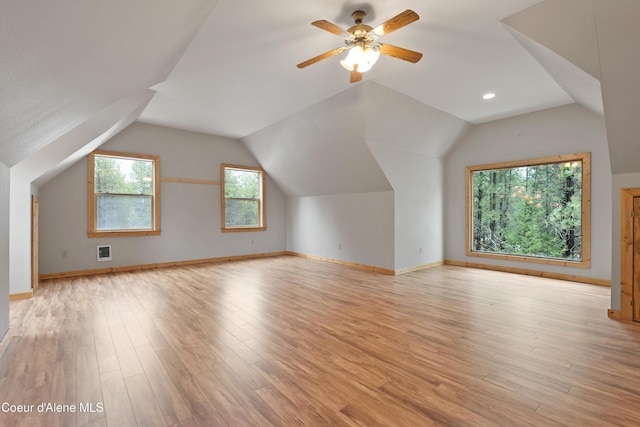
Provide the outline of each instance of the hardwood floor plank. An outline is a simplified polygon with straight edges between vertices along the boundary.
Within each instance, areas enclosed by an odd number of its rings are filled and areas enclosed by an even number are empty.
[[[577,408],[560,403],[549,401],[540,405],[536,412],[563,425],[587,426],[600,427],[627,425],[634,425],[633,423],[627,424],[621,424],[617,423],[615,414],[608,415],[604,414],[594,414],[589,411],[585,411],[582,407]]]
[[[290,401],[276,389],[268,384],[255,392],[279,415],[284,425],[288,426],[295,425],[321,425],[318,420],[312,418],[311,421],[305,412],[300,410],[295,410],[295,405]],[[326,421],[322,420],[324,423],[326,426]]]
[[[48,413],[0,413],[0,425],[91,426],[165,425],[184,426],[286,426],[293,425],[370,426],[488,425],[535,426],[640,426],[640,324],[611,321],[606,315],[611,291],[603,287],[464,267],[442,266],[395,277],[302,258],[282,257],[52,280],[40,287],[32,299],[10,302],[12,337],[0,363],[0,399],[16,404],[40,401],[104,403],[104,412]]]
[[[125,326],[121,323],[110,323],[109,328],[116,353],[121,372],[125,378],[143,373],[142,367],[139,361],[133,345],[130,339]]]
[[[154,349],[158,350],[170,347],[169,343],[152,318],[151,318],[143,308],[134,312],[134,315],[141,329]]]
[[[454,402],[443,398],[434,390],[421,393],[417,395],[406,390],[407,389],[392,382],[384,385],[381,389],[389,399],[398,401],[417,412],[424,414],[425,418],[439,424],[446,425],[464,425],[485,426],[492,425],[493,423],[472,411],[465,405],[460,402]]]
[[[270,363],[264,362],[256,365],[256,369],[268,380],[270,384],[289,395],[300,392],[291,386],[293,384],[297,385],[304,390],[302,393],[307,395],[310,400],[316,400],[320,402],[330,410],[336,412],[346,406],[350,400],[350,395],[342,390],[327,385],[327,382],[320,377],[305,375],[304,372],[297,368],[280,361],[275,361]]]
[[[576,397],[579,404],[587,404],[591,406],[591,402],[607,402],[606,408],[608,414],[614,414],[622,419],[621,425],[632,424],[635,416],[635,409],[633,406],[636,402],[634,398],[628,398],[628,394],[624,393],[618,393],[618,389],[613,392],[608,391],[604,391],[587,386],[573,386],[569,393],[572,396]],[[593,408],[592,411],[597,411],[597,408]]]
[[[109,372],[120,370],[120,366],[109,328],[107,323],[95,323],[93,327],[94,344],[96,349],[96,354],[100,373],[103,374]]]
[[[174,427],[201,427],[201,424],[194,418],[190,418],[186,420],[185,420],[178,424],[174,425]]]
[[[95,347],[91,346],[77,347],[77,365],[76,378],[77,384],[76,395],[78,402],[96,404],[104,402],[103,397],[104,384],[102,384],[96,354]],[[80,426],[104,417],[104,413],[96,412],[77,412],[77,422]],[[119,370],[116,374],[120,375]]]
[[[256,394],[254,388],[244,380],[242,376],[237,374],[236,371],[223,362],[216,365],[213,371],[218,379],[245,410],[254,422],[259,426],[264,426],[281,425],[282,420],[271,410],[265,401]],[[247,369],[253,369],[248,366]]]
[[[453,386],[443,384],[437,387],[435,391],[438,396],[449,402],[464,402],[464,406],[473,413],[478,415],[492,424],[497,425],[544,426],[561,425],[555,423],[551,420],[535,412],[535,408],[530,408],[521,404],[508,396],[495,391],[491,394],[485,393],[478,393],[473,390],[468,390]],[[509,401],[509,404],[505,404],[505,400]],[[472,421],[471,425],[476,424]]]
[[[164,417],[145,374],[138,374],[124,379],[138,427],[159,427],[174,424],[173,420],[165,421]]]
[[[288,373],[282,374],[282,370],[267,365],[265,361],[258,370],[268,379],[269,384],[256,391],[268,405],[276,411],[285,411],[285,415],[293,410],[305,424],[316,425],[342,425],[346,423],[336,415],[337,411],[345,406],[344,399],[340,399],[340,404],[336,403],[331,393],[319,384],[300,377],[292,376]],[[285,408],[283,402],[290,402],[291,408]],[[279,362],[278,366],[282,368],[284,364]]]
[[[173,425],[192,417],[192,415],[183,400],[163,366],[155,351],[150,345],[136,347],[136,352],[149,382],[151,388],[165,418],[168,425]]]
[[[388,426],[425,425],[430,427],[436,420],[433,419],[434,412],[414,403],[393,395],[383,388],[379,390],[372,390],[360,385],[362,392],[350,403],[340,411],[344,414],[350,414],[351,418],[360,423],[372,420],[377,424]],[[365,414],[367,418],[360,418]]]
[[[138,323],[137,319],[132,311],[125,311],[120,313],[122,320],[130,341],[134,347],[148,345],[149,341],[146,336],[146,335]]]
[[[182,360],[192,376],[195,378],[199,386],[209,401],[213,404],[224,420],[229,426],[255,426],[257,425],[233,395],[221,381],[220,382],[215,373],[215,367],[212,369],[200,363],[198,358],[189,357]]]
[[[55,364],[49,401],[64,405],[76,405],[78,402],[76,388],[77,384],[76,369],[76,360],[66,360]],[[46,425],[54,427],[58,426],[62,427],[69,426],[73,426],[77,424],[77,412],[73,411],[64,411],[66,412],[50,413],[46,418]]]
[[[344,408],[343,408],[337,413],[337,417],[346,425],[350,426],[367,427],[389,427],[389,424],[386,424],[386,421],[381,422],[373,418],[369,411],[350,405]],[[425,421],[422,425],[427,426],[433,426],[433,423]]]
[[[104,398],[104,415],[109,426],[120,426],[124,427],[133,426],[137,426],[137,424],[133,409],[133,405],[122,375],[119,371],[112,371],[100,375],[100,384],[101,382]],[[81,420],[78,420],[78,424],[82,425]],[[146,396],[150,401],[152,396]]]
[[[107,422],[105,418],[102,418],[88,423],[87,424],[77,425],[80,427],[107,427]]]
[[[157,355],[166,371],[182,398],[189,411],[198,423],[204,426],[210,425],[223,426],[227,425],[220,413],[206,396],[199,384],[197,380],[183,363],[179,354],[171,348],[166,348],[157,351]],[[189,357],[183,354],[182,357]]]

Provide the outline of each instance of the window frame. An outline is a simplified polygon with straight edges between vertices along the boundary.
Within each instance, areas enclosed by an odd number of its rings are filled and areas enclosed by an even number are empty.
[[[221,222],[222,220],[221,229],[222,232],[241,232],[266,231],[266,201],[265,172],[263,168],[252,166],[246,166],[231,164],[221,164]],[[248,227],[244,226],[238,227],[230,227],[226,226],[226,200],[227,198],[225,192],[225,169],[233,169],[250,172],[259,172],[260,186],[259,213],[259,225],[255,227]]]
[[[591,268],[590,236],[591,226],[590,222],[591,202],[591,152],[583,152],[532,159],[471,166],[466,167],[465,194],[465,255],[471,257],[487,258],[497,260],[517,261],[550,265],[558,265],[568,267]],[[582,255],[580,261],[546,258],[521,255],[482,252],[472,251],[474,222],[473,209],[473,172],[487,170],[502,169],[562,163],[575,161],[582,161],[582,192],[581,207]]]
[[[156,155],[150,155],[108,151],[96,150],[88,155],[88,238],[111,237],[149,236],[160,235],[160,157]],[[95,156],[110,157],[137,160],[149,160],[153,162],[153,189],[151,206],[152,210],[152,229],[129,229],[97,230],[97,195],[102,194],[95,192]]]

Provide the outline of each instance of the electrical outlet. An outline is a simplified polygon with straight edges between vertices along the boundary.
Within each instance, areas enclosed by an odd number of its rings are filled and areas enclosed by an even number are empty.
[[[65,248],[65,250],[62,250],[61,254],[64,259],[68,258],[68,252]]]
[[[338,245],[338,249],[341,250],[342,249],[342,245],[340,242]]]

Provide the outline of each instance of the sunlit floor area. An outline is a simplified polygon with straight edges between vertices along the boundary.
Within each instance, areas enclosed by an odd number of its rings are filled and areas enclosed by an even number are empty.
[[[30,300],[11,302],[11,341],[0,362],[0,425],[58,426],[415,426],[640,425],[640,325],[607,319],[610,288],[466,268],[445,266],[393,277],[303,258],[283,257],[47,281]]]

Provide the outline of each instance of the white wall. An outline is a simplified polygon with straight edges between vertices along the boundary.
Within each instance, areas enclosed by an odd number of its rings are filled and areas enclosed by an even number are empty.
[[[11,167],[10,171],[11,181],[10,204],[11,204],[10,269],[11,294],[28,293],[31,289],[31,194],[38,194],[38,185],[42,185],[57,174],[99,146],[134,121],[155,92],[148,90],[143,90],[120,100],[48,144]]]
[[[444,254],[444,236],[442,224],[443,218],[443,179],[442,160],[428,155],[393,148],[388,146],[369,143],[370,147],[394,189],[395,199],[395,222],[394,226],[395,242],[395,270],[402,270],[442,261]]]
[[[373,82],[363,83],[243,139],[248,148],[277,180],[290,198],[288,214],[288,249],[296,252],[393,269],[407,269],[443,260],[442,201],[442,166],[440,158],[470,125],[466,122]],[[384,208],[394,210],[380,223],[368,219],[355,227],[342,212],[351,210],[360,211],[362,207],[351,204],[355,196],[369,198],[392,191],[396,195],[390,197],[393,205]],[[376,241],[376,246],[362,244],[362,254],[336,249],[342,234],[355,242]],[[390,247],[382,249],[379,242],[388,240]]]
[[[287,250],[300,253],[394,270],[394,196],[392,190],[385,192],[375,192],[303,197],[289,197],[287,208],[288,228],[287,237]]]
[[[611,279],[611,253],[612,247],[611,226],[612,222],[611,203],[611,176],[604,118],[576,104],[568,105],[487,123],[475,126],[445,157],[445,255],[446,259],[576,275],[600,279]],[[587,151],[592,153],[591,200],[591,269],[574,268],[510,261],[505,261],[465,256],[465,166],[534,158]]]
[[[161,236],[105,238],[87,238],[87,166],[85,157],[40,188],[40,270],[41,274],[167,262],[284,251],[286,247],[285,199],[279,188],[268,177],[266,185],[266,212],[267,230],[263,232],[221,233],[221,192],[219,186],[195,184],[161,183]],[[99,148],[105,150],[160,155],[160,173],[162,177],[220,181],[220,163],[258,166],[257,162],[239,141],[225,138],[140,123],[136,122]],[[96,245],[112,244],[113,262],[96,262]]]
[[[10,252],[10,290],[11,294],[18,294],[30,292],[32,287],[31,282],[31,185],[30,180],[23,170],[19,170],[14,167],[10,171],[10,207],[11,231],[9,236]]]
[[[4,165],[4,163],[0,162],[0,341],[9,328],[9,298],[10,286],[9,263],[9,207],[10,175],[9,168]]]
[[[287,210],[287,250],[310,255],[394,270],[394,199],[390,184],[367,144],[366,133],[369,98],[363,83],[244,138],[243,142],[279,184],[288,197]]]
[[[366,98],[367,104],[377,106],[368,110],[366,126],[366,141],[394,191],[395,197],[395,270],[403,270],[443,261],[443,178],[442,157],[470,126],[467,122],[375,83],[367,82]]]

